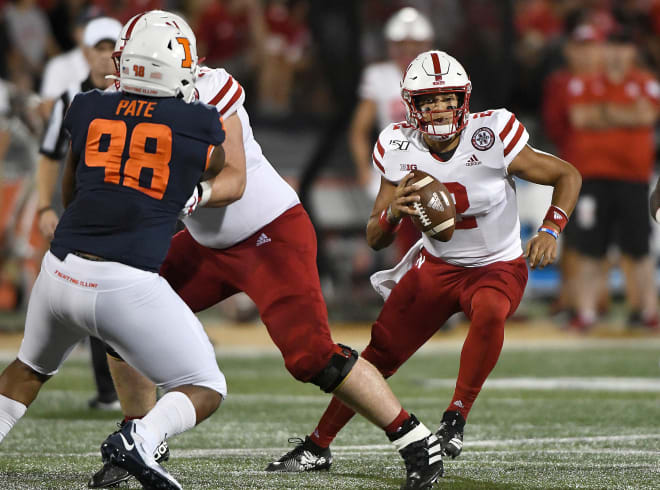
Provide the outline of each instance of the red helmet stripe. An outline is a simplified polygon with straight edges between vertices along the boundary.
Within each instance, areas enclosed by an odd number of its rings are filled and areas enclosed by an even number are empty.
[[[144,14],[144,13],[137,15],[134,19],[130,24],[126,32],[126,39],[130,39],[131,37],[132,32],[135,26],[138,21]]]
[[[435,76],[436,81],[442,79],[441,71],[441,67],[439,57],[437,53],[433,52],[431,55]]]

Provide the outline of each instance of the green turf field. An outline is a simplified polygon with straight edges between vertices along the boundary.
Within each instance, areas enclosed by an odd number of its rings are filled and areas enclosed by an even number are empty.
[[[435,488],[629,488],[660,488],[660,342],[656,339],[599,343],[579,347],[514,347],[505,349],[493,376],[474,407],[466,428],[465,448],[459,459],[445,461],[445,475]],[[268,474],[262,471],[268,462],[288,449],[287,438],[309,433],[329,399],[315,387],[295,382],[286,372],[278,355],[236,356],[222,355],[219,362],[228,379],[230,395],[215,415],[199,427],[170,441],[173,458],[165,465],[186,488],[223,489],[246,488],[283,489],[397,488],[404,476],[403,463],[381,431],[356,417],[341,433],[333,447],[335,460],[331,471],[318,474]],[[0,489],[85,489],[88,477],[100,464],[98,446],[114,426],[119,414],[99,414],[86,410],[86,400],[92,396],[92,378],[86,358],[70,359],[0,447]],[[419,352],[390,382],[409,410],[434,430],[450,398],[458,361],[458,348]],[[134,480],[130,488],[141,488]]]

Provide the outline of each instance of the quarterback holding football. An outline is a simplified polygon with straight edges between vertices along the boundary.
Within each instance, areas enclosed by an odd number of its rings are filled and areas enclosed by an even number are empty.
[[[556,259],[557,240],[575,206],[581,185],[581,175],[572,165],[554,156],[534,149],[528,145],[529,136],[524,126],[505,108],[470,114],[469,105],[472,86],[466,70],[456,59],[442,51],[428,51],[418,55],[408,67],[401,82],[401,95],[406,108],[406,121],[390,124],[381,132],[373,152],[373,164],[381,176],[380,189],[367,225],[367,240],[372,249],[380,249],[392,243],[403,215],[416,217],[432,204],[420,200],[419,173],[423,172],[442,184],[450,193],[455,206],[454,232],[439,240],[427,231],[395,268],[374,274],[372,284],[387,301],[372,328],[370,343],[361,354],[388,378],[439,329],[452,314],[462,311],[471,321],[461,353],[459,372],[453,397],[443,415],[437,432],[444,455],[455,457],[462,452],[465,421],[483,384],[495,365],[502,349],[505,321],[519,306],[528,278],[526,257],[531,268],[543,267]],[[306,471],[328,467],[332,459],[329,446],[338,432],[355,413],[334,397],[315,430],[296,448],[269,466],[269,470]],[[523,253],[514,177],[553,187],[552,201],[536,235],[529,240]],[[322,464],[310,464],[314,457]]]

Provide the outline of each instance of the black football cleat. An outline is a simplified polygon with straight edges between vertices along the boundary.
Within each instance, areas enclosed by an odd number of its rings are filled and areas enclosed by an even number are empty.
[[[135,421],[129,421],[119,431],[112,434],[105,440],[101,447],[101,452],[104,463],[111,463],[125,470],[131,475],[138,479],[146,490],[181,490],[182,486],[161,465],[155,461],[154,456],[144,449],[144,441],[136,429]]]
[[[131,478],[131,474],[124,469],[110,462],[106,462],[99,471],[92,476],[88,483],[88,488],[110,488],[118,486]],[[170,454],[167,442],[163,441],[158,447],[154,453],[154,460],[159,463],[169,460]],[[119,429],[116,433],[127,423],[123,421],[117,424]]]
[[[402,490],[430,489],[444,473],[441,447],[439,438],[425,427],[411,414],[409,418],[397,432],[388,434],[389,439],[399,448],[399,453],[404,459],[406,470],[406,480],[401,487]],[[424,437],[424,433],[429,434]],[[418,434],[422,438],[417,438]]]
[[[443,415],[441,423],[435,435],[440,439],[443,455],[449,456],[453,459],[459,456],[462,451],[463,446],[464,428],[466,422],[462,415],[457,411],[446,411]]]
[[[299,438],[290,438],[287,442],[296,444],[296,447],[276,461],[272,462],[266,467],[265,471],[272,472],[299,472],[329,470],[332,463],[332,456],[329,448],[322,448],[316,444],[307,436],[304,441]]]

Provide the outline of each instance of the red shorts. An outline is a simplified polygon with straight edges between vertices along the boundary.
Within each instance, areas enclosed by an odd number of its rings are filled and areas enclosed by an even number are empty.
[[[272,339],[283,354],[287,369],[299,380],[308,381],[324,368],[335,350],[327,320],[327,310],[321,290],[316,261],[317,245],[315,231],[307,214],[300,204],[287,211],[247,239],[227,249],[216,249],[205,247],[196,242],[186,229],[175,235],[160,273],[193,311],[197,312],[210,307],[240,291],[245,292],[255,303]]]
[[[372,328],[370,344],[363,353],[363,357],[371,362],[386,376],[390,376],[413,354],[455,313],[462,311],[471,318],[471,305],[472,297],[478,289],[487,287],[496,289],[508,298],[511,304],[509,316],[515,312],[522,298],[528,277],[527,265],[523,257],[511,261],[498,262],[481,267],[470,268],[451,265],[422,250],[420,259],[416,260],[412,269],[406,273],[392,291]]]

